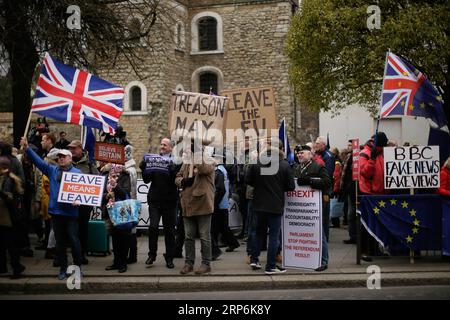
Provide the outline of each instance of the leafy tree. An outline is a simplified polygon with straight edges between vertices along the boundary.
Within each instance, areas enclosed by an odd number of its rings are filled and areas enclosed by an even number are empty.
[[[449,72],[450,54],[449,32],[450,20],[450,2],[446,0],[429,1],[419,0],[384,0],[374,1],[352,0],[303,0],[299,10],[294,17],[287,37],[286,50],[290,60],[290,78],[300,102],[313,110],[338,110],[354,103],[360,104],[374,114],[378,112],[386,52],[390,48],[393,53],[406,57],[434,83],[441,90],[448,122],[450,123],[450,80]],[[377,4],[381,11],[381,29],[368,30],[367,21],[371,14],[367,13],[368,5]]]
[[[31,100],[30,94],[33,76],[40,59],[47,52],[67,63],[80,67],[88,68],[93,73],[99,69],[111,68],[120,63],[129,63],[141,78],[145,76],[145,67],[141,60],[143,48],[150,50],[155,47],[157,37],[151,32],[157,20],[163,16],[176,19],[169,4],[161,5],[159,0],[81,0],[77,1],[67,0],[0,0],[0,65],[3,65],[2,59],[8,62],[12,83],[12,94],[14,118],[14,141],[16,145],[24,131],[30,108]],[[69,7],[75,3],[80,8],[79,20],[74,15],[74,11],[67,12]],[[75,28],[78,20],[80,28]]]

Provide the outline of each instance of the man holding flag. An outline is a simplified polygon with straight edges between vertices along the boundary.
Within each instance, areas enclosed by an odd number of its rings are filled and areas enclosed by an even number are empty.
[[[89,141],[87,147],[91,148],[95,142],[91,128],[96,128],[113,135],[118,123],[119,119],[123,111],[122,102],[124,94],[124,89],[84,71],[64,64],[51,56],[47,53],[42,63],[33,101],[31,111],[52,119],[88,127],[91,134],[85,134]],[[57,251],[60,268],[59,279],[64,279],[66,275],[67,259],[65,253],[65,237],[70,240],[75,264],[87,263],[87,259],[82,257],[78,233],[79,233],[77,220],[78,214],[78,207],[56,202],[62,171],[80,172],[94,174],[98,173],[95,167],[83,151],[83,144],[78,140],[73,141],[69,146],[70,150],[59,150],[58,167],[46,164],[29,148],[26,139],[22,139],[21,144],[27,151],[32,160],[36,165],[50,180],[50,199],[49,212],[54,218],[54,226],[57,245]],[[83,238],[82,243],[83,252],[86,251],[87,228],[81,232]],[[84,214],[82,221],[87,221],[89,207],[81,210]],[[76,162],[75,166],[72,163],[72,155]],[[82,223],[82,231],[87,223]],[[79,165],[81,171],[74,167]]]
[[[450,154],[450,136],[447,122],[443,107],[443,102],[442,97],[426,76],[405,59],[398,56],[389,51],[387,55],[383,83],[382,97],[380,114],[380,118],[385,118],[394,115],[421,117],[427,118],[430,124],[428,141],[428,145],[439,145],[440,149],[440,155],[441,165]]]

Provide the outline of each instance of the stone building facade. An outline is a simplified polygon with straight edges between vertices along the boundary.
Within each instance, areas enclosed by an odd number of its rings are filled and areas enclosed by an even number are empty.
[[[168,134],[167,127],[171,94],[172,90],[178,90],[207,93],[204,88],[212,87],[214,92],[220,94],[221,90],[251,87],[273,86],[279,122],[285,116],[291,143],[309,141],[309,135],[312,131],[316,137],[318,129],[318,114],[305,112],[296,105],[288,79],[288,59],[284,52],[284,43],[291,19],[297,7],[297,1],[287,0],[185,0],[175,1],[166,1],[166,14],[160,16],[153,30],[154,42],[151,49],[144,46],[138,46],[146,71],[146,78],[141,80],[128,64],[124,63],[108,70],[101,71],[99,76],[123,86],[125,90],[124,112],[120,120],[129,140],[135,147],[135,159],[140,159],[145,152],[158,152],[160,139]],[[304,130],[306,125],[310,130]]]
[[[284,52],[284,45],[291,19],[298,6],[298,1],[290,0],[170,0],[161,2],[161,10],[151,35],[151,45],[137,44],[136,51],[142,59],[143,74],[137,74],[126,61],[118,61],[115,66],[102,69],[98,72],[100,76],[125,88],[124,111],[120,119],[129,140],[135,148],[134,158],[139,161],[146,152],[158,152],[160,139],[168,135],[169,106],[172,90],[178,90],[208,93],[210,86],[217,95],[224,90],[251,87],[272,86],[274,90],[278,121],[285,117],[291,146],[309,141],[318,135],[318,113],[308,111],[304,108],[297,105],[288,78],[289,61]],[[69,139],[79,138],[79,126],[57,123],[50,120],[51,128],[56,133],[61,130],[67,131]],[[8,115],[4,114],[1,134],[9,137]]]

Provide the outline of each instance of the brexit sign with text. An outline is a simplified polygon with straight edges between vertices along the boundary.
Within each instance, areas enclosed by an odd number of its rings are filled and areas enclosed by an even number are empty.
[[[105,182],[105,177],[101,176],[68,172],[63,172],[57,201],[63,203],[79,203],[80,205],[93,206],[101,206],[101,204]]]
[[[384,147],[384,183],[385,189],[397,189],[420,188],[440,188],[440,173],[439,146],[414,146],[412,147]]]
[[[322,241],[322,212],[321,201],[322,195],[320,190],[316,190],[305,186],[300,187],[297,185],[295,191],[290,191],[285,194],[285,206],[282,225],[283,227],[283,266],[287,268],[316,269],[321,265]]]

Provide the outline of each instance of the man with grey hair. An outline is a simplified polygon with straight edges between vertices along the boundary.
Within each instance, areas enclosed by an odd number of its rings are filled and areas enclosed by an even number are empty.
[[[178,191],[175,182],[175,178],[177,171],[177,167],[173,164],[172,155],[173,142],[168,138],[163,138],[160,143],[160,149],[159,158],[157,155],[158,166],[152,166],[151,162],[147,163],[145,155],[139,166],[142,171],[142,176],[144,183],[152,182],[148,192],[147,198],[149,206],[149,216],[150,220],[149,233],[149,245],[148,258],[145,263],[152,266],[157,257],[158,235],[159,222],[162,217],[166,251],[164,255],[166,262],[166,267],[171,269],[174,268],[173,260],[175,253],[175,231],[176,211]]]
[[[331,183],[329,189],[323,191],[323,220],[324,232],[328,243],[329,240],[329,226],[330,204],[330,197],[332,193],[333,179],[335,167],[335,160],[333,154],[328,150],[327,145],[326,139],[323,137],[317,137],[314,147],[315,152],[325,164],[328,175],[331,179]]]

